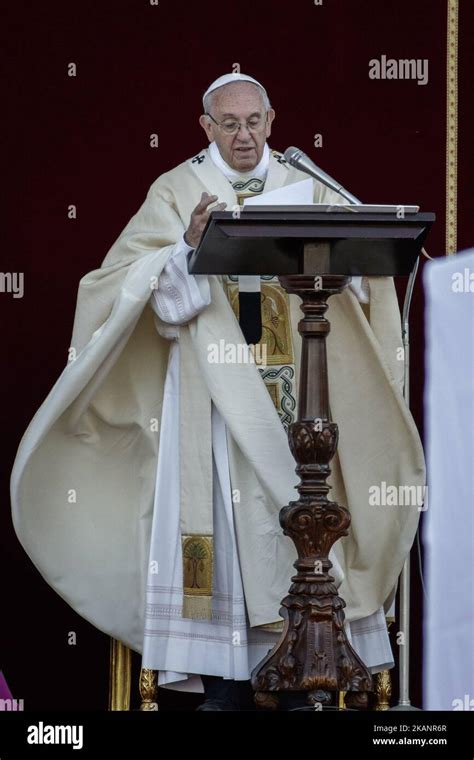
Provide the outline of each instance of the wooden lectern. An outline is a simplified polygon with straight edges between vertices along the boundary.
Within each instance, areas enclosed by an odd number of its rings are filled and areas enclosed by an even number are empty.
[[[298,556],[288,595],[282,600],[280,613],[284,620],[284,628],[279,641],[252,673],[252,685],[257,692],[308,691],[308,703],[330,704],[331,692],[346,691],[345,703],[348,708],[365,708],[372,686],[370,674],[347,640],[344,628],[344,602],[338,595],[330,570],[329,551],[338,539],[348,534],[350,515],[347,509],[328,499],[330,463],[337,449],[338,427],[329,414],[326,339],[331,326],[325,316],[328,298],[342,292],[353,276],[408,276],[412,271],[435,217],[432,213],[403,213],[403,207],[394,207],[393,212],[366,212],[363,206],[347,206],[325,211],[309,206],[251,206],[243,209],[237,218],[230,212],[213,212],[199,246],[189,257],[189,272],[193,274],[276,275],[285,291],[300,296],[303,317],[299,324],[302,346],[297,421],[289,426],[289,446],[297,464],[299,498],[281,509],[280,520],[284,533],[294,541]]]

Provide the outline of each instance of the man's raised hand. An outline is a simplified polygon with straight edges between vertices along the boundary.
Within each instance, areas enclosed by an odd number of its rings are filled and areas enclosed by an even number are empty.
[[[202,192],[201,199],[191,214],[191,218],[189,226],[184,235],[185,242],[191,247],[196,248],[200,241],[203,232],[210,214],[208,207],[217,200],[218,196]],[[221,211],[225,209],[227,203],[218,203],[211,211]]]

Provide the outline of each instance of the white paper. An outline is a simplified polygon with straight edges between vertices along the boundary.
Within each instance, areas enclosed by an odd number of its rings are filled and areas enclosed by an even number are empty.
[[[253,197],[244,198],[244,205],[291,205],[312,204],[313,200],[313,180],[310,178],[270,191],[262,193]]]
[[[294,206],[310,205],[315,209],[322,206],[326,209],[335,208],[324,204],[313,204],[313,180],[309,178],[299,182],[288,185],[244,200],[244,205],[285,206],[296,205]],[[366,303],[370,302],[362,286],[362,277],[353,277],[350,286],[353,291],[361,302]],[[260,285],[260,277],[248,277],[249,282],[244,285],[241,283],[241,289],[247,290],[256,290]],[[250,280],[258,281],[258,285],[251,287]],[[240,276],[239,282],[244,279]]]

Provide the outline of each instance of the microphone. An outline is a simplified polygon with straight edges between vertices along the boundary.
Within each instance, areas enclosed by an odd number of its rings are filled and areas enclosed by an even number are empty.
[[[306,173],[318,180],[331,189],[339,193],[352,204],[361,205],[361,201],[347,190],[338,182],[320,168],[301,150],[293,146],[286,148],[284,157],[289,164],[297,169]]]

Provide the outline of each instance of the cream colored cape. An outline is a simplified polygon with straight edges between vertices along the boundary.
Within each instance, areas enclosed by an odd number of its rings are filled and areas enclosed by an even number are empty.
[[[72,339],[77,358],[69,362],[30,424],[20,444],[11,479],[13,520],[20,542],[45,579],[84,619],[141,653],[142,649],[145,592],[158,448],[160,418],[169,344],[157,331],[158,321],[149,304],[150,282],[159,275],[203,191],[215,193],[232,208],[237,202],[231,185],[203,152],[155,180],[145,201],[108,253],[101,267],[81,278]],[[371,485],[424,485],[424,459],[419,437],[400,390],[402,364],[395,355],[401,344],[398,307],[391,279],[371,279],[370,327],[354,294],[348,290],[331,300],[328,314],[332,328],[328,343],[331,409],[340,429],[339,453],[334,461],[331,497],[348,506],[353,516],[350,536],[337,544],[336,553],[345,575],[339,591],[347,603],[347,619],[354,620],[375,612],[390,596],[415,533],[419,515],[415,507],[368,506],[368,490]],[[280,507],[297,497],[295,467],[282,424],[255,364],[208,364],[207,349],[210,342],[245,342],[218,276],[209,276],[213,302],[186,326],[181,327],[181,351],[188,351],[187,360],[202,377],[227,426],[232,486],[241,490],[241,501],[233,507],[247,608],[252,627],[277,621],[280,600],[287,594],[295,553],[291,540],[283,536],[277,519]],[[272,154],[265,191],[306,177],[286,165],[278,154]],[[315,201],[334,202],[340,198],[315,182]],[[294,336],[300,315],[298,297],[291,296]],[[193,468],[198,460],[198,451],[182,465]],[[196,500],[207,496],[196,491]]]

